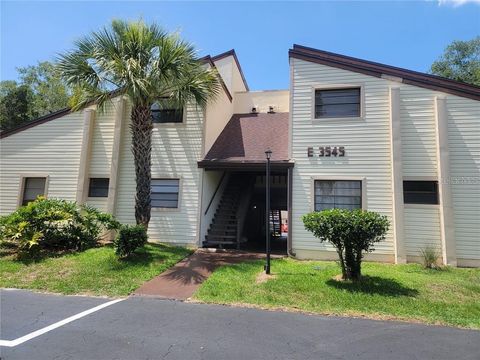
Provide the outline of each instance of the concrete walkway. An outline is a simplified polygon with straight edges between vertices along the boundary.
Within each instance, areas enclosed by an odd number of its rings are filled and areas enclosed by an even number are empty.
[[[263,254],[231,250],[199,249],[193,254],[158,276],[147,282],[135,291],[134,295],[155,297],[169,299],[184,300],[192,296],[202,282],[206,280],[215,269],[223,265],[233,264],[249,260],[256,260],[264,258]]]

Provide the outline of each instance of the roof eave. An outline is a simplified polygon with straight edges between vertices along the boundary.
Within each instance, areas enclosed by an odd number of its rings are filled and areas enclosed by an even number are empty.
[[[289,50],[289,57],[333,67],[364,74],[380,78],[387,78],[407,84],[447,93],[476,100],[480,100],[480,87],[448,79],[441,78],[437,76],[426,74],[382,64],[328,52],[300,46],[294,44],[294,48]]]
[[[227,96],[230,102],[234,101],[233,100],[233,98],[230,92],[226,86],[223,79],[219,73],[218,72],[218,77],[222,88]],[[215,64],[212,60],[212,57],[209,55],[206,56],[201,58],[200,61],[206,63],[208,63],[212,68],[216,69],[216,65]]]
[[[198,168],[208,169],[213,170],[219,169],[226,170],[230,169],[233,170],[237,169],[254,170],[258,170],[265,169],[266,161],[260,160],[253,160],[248,161],[238,160],[202,160],[197,162]],[[272,169],[286,169],[294,167],[294,162],[289,160],[272,160],[270,163]]]
[[[236,50],[232,49],[230,50],[212,57],[211,60],[214,62],[220,60],[229,56],[233,56],[235,62],[239,71],[246,90],[246,91],[250,91],[248,84],[245,77],[241,66],[235,51]]]

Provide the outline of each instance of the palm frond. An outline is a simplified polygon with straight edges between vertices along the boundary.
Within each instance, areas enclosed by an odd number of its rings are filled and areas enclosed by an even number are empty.
[[[181,39],[178,34],[168,34],[157,24],[146,25],[142,20],[132,22],[113,20],[110,26],[95,32],[76,42],[74,50],[59,56],[58,68],[64,80],[78,92],[83,91],[82,95],[75,95],[75,107],[78,108],[93,101],[102,101],[104,94],[120,87],[135,105],[149,106],[159,97],[167,97],[181,105],[193,101],[203,107],[218,94],[219,88],[218,74],[212,69],[208,70],[197,59],[195,48],[189,43]]]

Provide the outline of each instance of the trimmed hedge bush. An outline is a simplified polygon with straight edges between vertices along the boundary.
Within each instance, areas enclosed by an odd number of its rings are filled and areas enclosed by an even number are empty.
[[[330,242],[336,248],[342,270],[342,275],[343,279],[354,280],[359,280],[361,276],[361,263],[363,256],[363,252],[372,252],[374,249],[374,244],[384,240],[389,227],[389,221],[387,217],[374,212],[358,209],[354,210],[336,209],[329,209],[318,212],[314,212],[304,215],[302,219],[304,223],[305,229],[309,231],[322,242]]]
[[[147,231],[144,226],[140,225],[123,225],[114,241],[115,252],[117,256],[122,257],[127,257],[135,252],[138,248],[143,247],[146,243],[148,239]]]
[[[119,228],[120,224],[109,214],[103,213],[88,205],[77,205],[77,203],[58,199],[46,199],[40,196],[38,199],[18,209],[10,215],[0,217],[0,244],[5,245],[19,252],[26,252],[32,254],[40,250],[58,251],[63,250],[71,250],[80,251],[95,246],[102,232]]]

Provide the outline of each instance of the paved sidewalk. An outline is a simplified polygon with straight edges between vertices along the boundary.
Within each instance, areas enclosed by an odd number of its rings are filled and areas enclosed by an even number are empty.
[[[229,250],[199,249],[193,254],[158,276],[142,285],[140,288],[135,291],[134,295],[147,296],[170,299],[184,300],[192,296],[202,282],[206,280],[216,268],[228,264],[233,264],[249,260],[253,260],[262,259],[265,255],[257,253],[250,253],[242,251]]]

